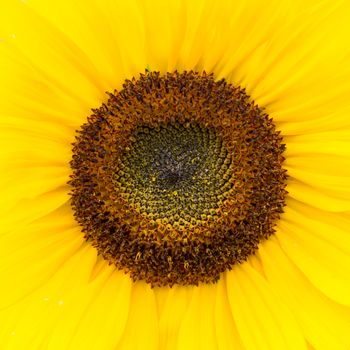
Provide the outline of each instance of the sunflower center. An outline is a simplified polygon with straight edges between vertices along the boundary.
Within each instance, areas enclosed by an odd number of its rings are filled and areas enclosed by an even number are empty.
[[[212,75],[189,72],[160,74],[156,72],[149,72],[137,79],[125,82],[122,90],[109,93],[108,102],[96,110],[79,132],[73,148],[72,171],[72,205],[76,219],[82,227],[86,239],[93,244],[104,258],[130,274],[134,280],[144,280],[154,285],[213,283],[219,279],[220,273],[245,260],[256,251],[259,243],[274,232],[273,228],[284,206],[286,174],[282,167],[284,146],[281,137],[266,114],[248,98],[244,90],[228,84],[223,80],[215,81]]]
[[[178,123],[172,123],[159,126],[158,128],[138,127],[132,135],[132,141],[130,149],[124,154],[120,161],[120,171],[116,172],[116,189],[128,199],[129,203],[133,203],[140,213],[146,214],[150,220],[156,224],[158,222],[178,228],[194,228],[191,226],[206,222],[208,216],[215,216],[221,200],[227,197],[232,186],[229,181],[233,176],[233,172],[229,173],[225,180],[221,177],[229,168],[232,162],[230,156],[218,134],[215,130],[194,124],[183,125]]]

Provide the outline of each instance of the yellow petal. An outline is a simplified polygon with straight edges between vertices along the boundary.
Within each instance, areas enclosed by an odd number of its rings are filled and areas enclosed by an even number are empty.
[[[159,349],[174,350],[178,348],[177,344],[180,325],[181,325],[184,316],[189,306],[190,301],[193,296],[193,287],[176,286],[176,285],[171,288],[164,287],[162,288],[155,288],[155,294],[158,306],[159,320]]]
[[[129,312],[131,289],[131,281],[125,274],[108,265],[106,261],[102,261],[103,267],[95,279],[86,284],[82,283],[76,287],[74,291],[65,301],[61,313],[47,344],[47,349],[112,349],[117,345],[124,331]]]
[[[84,247],[60,261],[61,265],[59,270],[50,278],[46,278],[46,282],[41,287],[7,309],[4,309],[1,315],[1,319],[6,321],[1,330],[0,339],[0,345],[2,349],[14,349],[29,348],[25,345],[30,345],[36,338],[40,343],[48,341],[47,336],[52,334],[53,330],[58,330],[56,323],[62,313],[63,309],[67,307],[73,318],[75,310],[81,307],[79,303],[74,305],[69,303],[71,296],[75,293],[75,289],[87,283],[89,279],[92,268],[96,260],[96,251],[86,244]],[[68,322],[71,322],[69,318],[65,318],[66,327],[61,328],[61,342],[64,343],[66,337],[66,332],[70,330]],[[32,284],[32,276],[27,275],[27,284]],[[40,264],[45,268],[45,263]],[[22,288],[26,287],[22,282]],[[81,297],[84,298],[84,292]],[[47,269],[51,268],[50,264]],[[32,349],[36,349],[33,345]]]
[[[320,176],[329,176],[329,182],[331,182],[333,176],[346,177],[350,177],[350,161],[348,157],[335,154],[331,155],[323,154],[320,152],[317,154],[309,155],[305,154],[301,156],[295,157],[288,157],[285,162],[285,166],[293,170],[297,171],[301,171],[318,174]]]
[[[209,285],[201,291],[202,286],[193,288],[193,287],[174,286],[170,289],[166,288],[156,288],[155,291],[158,304],[159,315],[160,348],[168,350],[189,348],[194,349],[216,348],[222,350],[231,349],[244,349],[230,310],[227,296],[226,283],[224,275],[217,285]]]
[[[350,128],[335,131],[307,133],[302,135],[284,136],[284,142],[288,145],[285,154],[286,158],[293,157],[297,158],[305,156],[310,157],[314,155],[327,155],[350,156],[350,150],[349,142],[350,138]]]
[[[319,209],[332,212],[341,212],[350,210],[350,202],[343,198],[339,198],[335,197],[331,194],[321,189],[304,183],[294,178],[289,178],[287,184],[287,191],[289,192],[289,196],[294,199]]]
[[[68,166],[62,167],[48,166],[24,166],[21,163],[21,166],[13,166],[6,177],[2,175],[2,197],[0,201],[0,207],[3,212],[6,212],[13,209],[17,205],[24,201],[28,202],[32,201],[41,196],[45,197],[49,192],[54,197],[62,196],[67,202],[68,198],[68,186],[65,186],[69,179],[69,170]],[[66,191],[66,197],[64,194]]]
[[[218,283],[217,288],[217,293],[215,297],[215,321],[217,348],[220,350],[234,349],[237,350],[245,350],[242,340],[238,331],[237,326],[234,321],[229,301],[227,287],[227,274],[230,272],[226,272]]]
[[[57,126],[53,123],[43,122],[39,127],[38,122],[27,121],[23,119],[15,118],[10,122],[10,118],[3,118],[0,134],[0,179],[2,195],[0,199],[0,207],[2,211],[10,209],[21,200],[32,199],[46,193],[54,190],[65,185],[69,178],[69,162],[71,155],[69,140],[73,136],[65,128]],[[70,136],[63,136],[64,132]]]
[[[55,241],[52,239],[45,241],[46,245],[42,244],[38,244],[38,249],[34,249],[30,244],[27,249],[23,249],[10,257],[2,259],[7,261],[2,267],[0,273],[2,280],[6,281],[7,288],[1,292],[1,306],[9,305],[34,290],[39,286],[43,284],[57,271],[61,268],[63,262],[68,259],[78,250],[82,243],[82,239],[71,230],[61,234],[63,237],[59,239],[55,236]],[[32,233],[28,229],[28,234]]]
[[[262,81],[253,92],[258,96],[259,104],[268,106],[267,111],[276,121],[285,122],[305,121],[315,119],[321,119],[329,114],[333,114],[333,120],[336,124],[337,112],[348,110],[347,98],[349,86],[349,78],[350,71],[347,63],[349,56],[349,28],[348,23],[349,3],[339,1],[325,1],[321,3],[304,3],[302,7],[298,8],[296,17],[289,16],[290,20],[278,30],[269,44],[269,49],[266,62],[261,62],[263,67],[257,70],[262,77]],[[263,69],[267,66],[268,70]]]
[[[7,232],[0,235],[0,270],[1,278],[6,281],[7,287],[3,291],[0,302],[0,305],[6,306],[23,297],[43,284],[56,272],[69,257],[79,250],[84,241],[83,236],[73,219],[69,205],[62,207],[41,219],[30,223],[15,225]]]
[[[243,343],[246,348],[250,350],[275,349],[306,349],[306,345],[301,331],[291,312],[281,300],[270,285],[251,267],[246,262],[235,268],[227,274],[227,282],[228,296],[233,316]]]
[[[140,4],[136,1],[119,2],[108,0],[102,2],[94,0],[69,2],[63,1],[51,4],[40,0],[31,0],[27,5],[42,17],[46,19],[62,32],[89,60],[94,67],[90,74],[104,87],[101,91],[117,89],[126,77],[130,78],[134,75],[144,72],[147,65],[145,50],[145,25]]]
[[[103,84],[99,77],[91,60],[71,39],[56,27],[46,18],[41,16],[31,9],[29,5],[23,2],[9,2],[6,10],[6,14],[2,14],[1,19],[0,32],[2,36],[4,47],[12,50],[7,53],[12,59],[17,77],[21,73],[27,73],[22,80],[17,80],[10,85],[13,88],[24,86],[31,80],[35,82],[40,82],[34,78],[39,76],[50,87],[56,86],[56,91],[63,91],[69,96],[78,98],[80,102],[83,101],[90,103],[100,94],[97,89],[103,90]],[[38,88],[31,91],[27,91],[28,94],[39,94]],[[18,56],[14,57],[15,52]],[[40,40],[36,39],[40,36]],[[39,87],[38,84],[34,87]]]
[[[229,23],[226,21],[230,13],[232,14],[232,7],[230,3],[215,2],[206,0],[196,0],[185,3],[184,15],[178,19],[178,23],[183,23],[183,27],[179,32],[180,25],[176,29],[177,33],[183,36],[183,40],[178,55],[178,67],[182,70],[189,70],[193,69],[211,71],[215,70],[215,66],[221,58],[224,50],[227,46],[227,42]]]
[[[349,129],[350,125],[350,121],[348,117],[350,110],[349,106],[345,107],[338,110],[338,108],[318,118],[307,120],[297,120],[293,121],[292,119],[286,122],[276,122],[278,129],[281,130],[283,135],[303,135],[332,130],[341,130],[345,128]]]
[[[330,197],[342,199],[350,202],[350,152],[348,151],[349,155],[340,155],[341,153],[345,153],[348,145],[343,144],[343,151],[338,153],[328,154],[322,153],[322,148],[328,147],[319,145],[319,153],[309,154],[305,153],[297,156],[287,156],[284,166],[290,176],[294,179],[310,186],[321,193]],[[316,142],[314,146],[318,146]]]
[[[283,221],[294,224],[296,226],[301,230],[308,232],[308,235],[315,235],[320,239],[333,245],[339,249],[343,250],[346,254],[350,254],[350,237],[349,233],[350,221],[350,216],[345,213],[333,213],[319,210],[308,205],[291,199],[288,199],[283,216]]]
[[[129,314],[123,335],[117,347],[118,350],[126,350],[130,349],[141,350],[153,350],[158,348],[159,336],[159,332],[157,310],[154,291],[149,285],[144,282],[137,282],[132,285],[132,291],[130,301],[130,307]]]
[[[282,300],[289,305],[303,331],[307,340],[315,349],[324,350],[335,349],[344,350],[350,348],[350,339],[348,336],[348,332],[350,325],[350,308],[342,306],[333,302],[314,287],[295,265],[291,259],[287,257],[279,245],[276,238],[272,237],[260,247],[259,254],[263,262],[264,268],[268,281]]]
[[[86,349],[114,349],[117,345],[124,331],[129,312],[132,283],[130,277],[119,271],[114,271],[110,277],[104,284],[98,283],[95,287],[98,292],[96,296],[89,291],[82,289],[76,293],[76,303],[81,302],[79,300],[81,293],[91,293],[90,303],[87,307],[86,312],[80,316],[77,323],[78,325],[69,346],[73,349],[85,348]],[[66,317],[71,317],[68,313]],[[104,262],[105,266],[108,263]]]
[[[31,199],[21,199],[12,207],[3,209],[1,213],[1,218],[2,224],[0,228],[0,234],[8,232],[14,229],[22,228],[22,226],[46,215],[54,211],[65,204],[68,205],[69,196],[68,195],[68,185],[37,196]]]
[[[217,293],[217,285],[203,284],[198,288],[194,287],[192,294],[192,296],[187,309],[183,316],[178,336],[177,347],[178,350],[182,349],[207,350],[214,350],[218,349],[215,330],[215,300]]]
[[[185,11],[184,2],[180,0],[168,1],[147,0],[145,1],[138,1],[139,9],[143,20],[145,40],[144,44],[147,64],[153,70],[159,70],[164,73],[176,69],[177,63],[177,59],[180,48],[183,41],[184,31],[186,27]]]
[[[314,285],[330,298],[342,304],[350,306],[350,255],[327,241],[312,233],[308,228],[303,226],[302,219],[297,225],[283,220],[278,225],[279,228],[278,239],[283,249],[287,254]],[[328,231],[330,235],[332,231]]]

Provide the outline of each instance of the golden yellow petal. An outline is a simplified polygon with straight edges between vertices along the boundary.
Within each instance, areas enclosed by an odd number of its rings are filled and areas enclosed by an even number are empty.
[[[84,241],[81,233],[73,219],[69,205],[65,205],[38,220],[33,216],[30,223],[24,223],[22,219],[20,223],[13,222],[0,236],[0,270],[1,278],[6,281],[7,287],[3,291],[0,303],[3,306],[7,306],[23,297],[43,284],[61,268],[62,264],[79,250]],[[31,212],[28,208],[25,212]]]
[[[0,24],[0,34],[2,41],[0,46],[1,60],[4,71],[2,77],[1,94],[5,97],[0,104],[2,112],[10,117],[14,117],[63,122],[69,126],[73,125],[77,127],[86,117],[92,107],[97,107],[101,102],[107,87],[88,56],[65,34],[51,22],[34,11],[24,2],[8,2],[6,13],[2,10]]]
[[[295,12],[296,16],[291,15],[286,23],[276,30],[276,34],[269,43],[269,49],[265,62],[261,62],[263,67],[255,70],[262,76],[262,80],[254,91],[254,95],[260,96],[257,99],[260,104],[267,106],[268,113],[278,122],[303,122],[314,119],[321,119],[330,114],[334,116],[332,121],[336,122],[337,112],[342,111],[348,108],[347,100],[350,70],[347,64],[349,56],[349,28],[348,23],[349,3],[340,1],[324,1],[320,3],[305,2],[300,4]],[[269,70],[263,70],[266,65]]]
[[[234,349],[237,350],[245,350],[241,337],[238,331],[237,326],[234,321],[232,313],[230,306],[228,295],[227,284],[227,275],[231,272],[225,272],[221,279],[218,283],[217,289],[217,293],[215,297],[215,322],[216,334],[217,348],[220,350]]]
[[[342,250],[347,254],[350,254],[350,237],[349,233],[350,221],[350,215],[347,213],[335,213],[323,211],[314,208],[304,203],[292,199],[288,199],[287,206],[283,215],[283,221],[293,224],[308,232],[313,235],[315,235],[320,239]]]
[[[308,209],[306,205],[294,203],[294,209],[287,208],[282,221],[278,223],[279,232],[277,236],[282,249],[307,277],[314,286],[319,289],[330,298],[339,303],[350,306],[350,252],[347,248],[350,242],[350,238],[342,230],[338,228],[339,223],[335,223],[331,226],[324,224],[325,219],[328,215],[336,222],[347,221],[341,214],[331,216],[326,212],[312,210],[312,208]],[[346,243],[345,248],[341,248],[341,243]],[[342,241],[338,242],[336,238],[340,236]],[[313,214],[310,218],[307,213]]]
[[[346,128],[335,131],[330,131],[307,133],[299,135],[284,136],[284,142],[288,145],[285,154],[286,158],[293,157],[309,157],[313,155],[327,155],[350,156],[350,148],[349,144],[350,136],[350,128]]]
[[[227,274],[227,284],[228,296],[233,317],[242,340],[242,342],[247,349],[265,350],[280,349],[306,349],[306,346],[303,335],[293,315],[284,302],[280,298],[264,278],[247,263],[241,265],[236,267]]]
[[[130,299],[130,305],[129,314],[123,334],[117,348],[119,350],[138,349],[151,350],[158,349],[159,337],[159,331],[157,310],[154,290],[149,285],[144,282],[135,282],[132,286],[132,291]]]
[[[340,131],[337,135],[333,132],[321,134],[317,134],[293,137],[286,138],[287,145],[286,160],[284,164],[289,174],[292,178],[291,184],[295,186],[294,180],[310,187],[317,191],[322,195],[350,203],[350,150],[349,143],[350,135],[349,131]],[[299,140],[305,141],[301,143],[295,143]],[[310,196],[309,203],[314,199]],[[292,196],[296,193],[291,192]]]
[[[69,2],[65,1],[56,2],[51,4],[41,0],[28,1],[27,6],[42,17],[46,19],[57,28],[88,57],[93,66],[95,78],[104,86],[102,91],[118,88],[124,79],[144,71],[147,66],[145,48],[146,25],[140,3],[133,0],[123,2],[108,0],[102,2],[94,0]],[[152,3],[156,10],[156,5]]]
[[[294,199],[307,204],[314,207],[325,211],[336,212],[342,212],[350,210],[350,203],[347,199],[335,197],[332,193],[328,193],[321,188],[314,187],[304,183],[294,178],[289,178],[288,181],[287,188],[286,188],[289,193],[289,196]]]
[[[68,191],[68,186],[62,186],[52,191],[38,195],[33,198],[26,198],[20,199],[14,206],[4,208],[1,213],[1,221],[0,234],[10,232],[14,230],[22,229],[25,225],[49,214],[62,206],[67,205],[69,200]]]
[[[84,285],[88,282],[92,268],[96,260],[96,251],[91,247],[86,245],[74,253],[72,251],[67,257],[61,256],[59,269],[53,270],[52,264],[46,265],[46,260],[40,262],[41,269],[37,276],[27,275],[25,280],[23,276],[21,283],[15,287],[24,290],[28,288],[26,285],[30,285],[33,289],[33,281],[39,278],[41,273],[45,274],[47,270],[54,276],[47,275],[45,280],[38,289],[28,291],[23,295],[23,299],[8,308],[4,309],[1,319],[6,321],[1,330],[0,339],[0,344],[1,348],[17,349],[26,348],[24,345],[29,344],[37,337],[42,343],[48,341],[47,336],[54,336],[56,330],[60,329],[61,333],[61,337],[58,344],[65,344],[67,331],[71,331],[70,325],[72,321],[70,318],[65,317],[64,321],[59,321],[65,307],[70,312],[72,317],[76,309],[82,306],[79,304],[72,304],[71,299],[77,289]],[[22,265],[23,275],[25,272],[24,265],[29,263],[23,260]],[[35,265],[31,263],[28,269],[34,269]],[[10,276],[6,276],[5,280],[11,282]],[[65,323],[66,327],[56,328]],[[5,316],[11,314],[10,318],[2,318]],[[49,251],[46,253],[50,256],[53,252]],[[16,275],[11,278],[16,281]],[[84,302],[84,292],[81,301]],[[16,291],[9,289],[13,293]]]
[[[171,288],[155,288],[155,295],[157,303],[157,308],[159,316],[159,349],[174,350],[178,348],[178,339],[179,331],[184,315],[188,309],[189,304],[193,297],[193,287],[174,286]]]
[[[128,276],[121,272],[114,271],[110,277],[103,285],[100,282],[96,287],[98,295],[91,294],[90,304],[87,306],[85,314],[76,321],[78,325],[70,343],[73,349],[85,348],[86,349],[114,349],[117,345],[124,331],[129,311],[131,291],[132,287],[131,282]],[[76,302],[79,303],[79,299],[80,293],[87,293],[82,288],[76,296]],[[68,313],[66,317],[70,317]]]
[[[107,262],[102,261],[103,267],[97,277],[87,283],[80,283],[70,295],[65,299],[62,307],[62,311],[48,339],[47,349],[112,349],[116,347],[124,332],[129,313],[132,284],[128,276],[112,267],[108,266]]]
[[[170,289],[164,288],[156,288],[155,291],[158,304],[160,341],[159,348],[169,350],[175,349],[179,350],[189,347],[195,349],[217,349],[221,350],[232,349],[244,349],[230,310],[228,301],[225,276],[224,275],[217,285],[212,285],[193,287],[174,286]]]
[[[72,141],[72,135],[68,128],[49,122],[41,122],[19,118],[4,116],[1,121],[0,142],[0,147],[2,150],[0,153],[0,176],[1,190],[0,207],[2,211],[7,211],[17,204],[22,200],[29,200],[49,192],[52,192],[66,184],[69,178],[69,168],[67,165],[70,159],[70,141]]]
[[[336,349],[343,350],[350,348],[350,338],[348,337],[350,308],[342,306],[332,301],[315,288],[300,270],[296,267],[291,258],[288,258],[279,245],[277,238],[272,238],[260,247],[259,251],[264,267],[267,279],[271,286],[279,296],[289,307],[295,316],[306,338],[315,349],[322,350]],[[284,234],[280,231],[279,236]]]
[[[287,140],[289,135],[301,135],[299,136],[309,135],[313,133],[317,133],[331,131],[340,131],[340,132],[344,129],[348,130],[350,127],[350,121],[348,117],[350,110],[350,106],[346,106],[340,110],[337,109],[319,118],[313,119],[308,120],[296,121],[291,120],[287,122],[278,122],[277,124],[279,129],[282,130],[284,136],[287,136]]]
[[[188,348],[198,350],[200,349],[207,350],[211,349],[216,350],[218,349],[215,330],[215,300],[217,293],[217,285],[202,285],[198,288],[194,287],[191,298],[189,302],[188,307],[182,318],[177,341],[177,350]]]

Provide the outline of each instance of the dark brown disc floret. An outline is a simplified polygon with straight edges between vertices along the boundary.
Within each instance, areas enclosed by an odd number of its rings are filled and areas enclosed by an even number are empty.
[[[247,95],[243,89],[235,87],[223,80],[215,81],[211,74],[191,72],[162,74],[148,71],[138,79],[126,80],[122,90],[108,93],[109,100],[92,114],[78,132],[73,148],[71,185],[72,205],[76,219],[82,227],[86,239],[93,244],[105,259],[131,275],[134,280],[144,280],[154,285],[213,283],[219,279],[220,273],[245,260],[256,251],[259,243],[273,234],[275,224],[285,204],[285,186],[287,175],[282,165],[285,146],[271,119]]]

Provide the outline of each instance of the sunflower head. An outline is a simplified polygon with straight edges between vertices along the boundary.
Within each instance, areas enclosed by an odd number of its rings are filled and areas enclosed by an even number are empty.
[[[281,167],[284,148],[281,137],[266,114],[250,100],[243,89],[227,84],[225,80],[215,81],[213,75],[191,72],[161,74],[147,71],[139,79],[126,80],[122,90],[109,93],[109,99],[101,108],[96,110],[79,132],[73,150],[72,170],[72,201],[77,221],[82,225],[86,237],[108,261],[129,272],[134,279],[144,279],[153,285],[194,284],[217,281],[220,273],[245,259],[255,251],[259,242],[273,233],[273,226],[284,205],[286,172]]]
[[[0,111],[1,172],[0,279],[2,283],[0,302],[0,350],[76,349],[165,350],[175,349],[350,350],[349,324],[350,316],[350,103],[350,1],[338,0],[125,0],[12,0],[1,1],[0,22]]]

